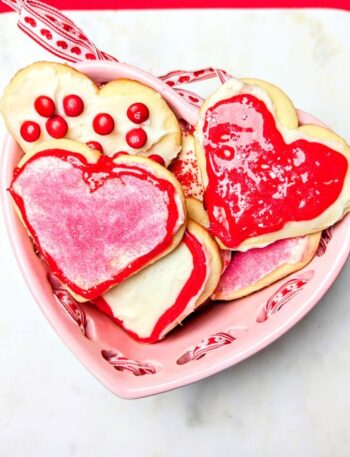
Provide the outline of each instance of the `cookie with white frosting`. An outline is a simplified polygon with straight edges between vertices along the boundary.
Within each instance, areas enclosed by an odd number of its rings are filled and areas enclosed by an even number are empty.
[[[217,245],[205,229],[190,220],[183,240],[176,249],[166,256],[110,290],[94,302],[100,309],[110,316],[134,338],[141,342],[153,343],[163,338],[171,330],[179,324],[212,294],[218,283],[222,268],[222,262]]]
[[[131,154],[147,156],[155,155],[160,157],[166,166],[176,157],[181,148],[181,134],[179,124],[175,115],[160,94],[141,83],[125,79],[117,79],[99,87],[88,77],[68,65],[48,62],[38,62],[30,65],[17,73],[5,90],[1,100],[0,107],[8,129],[24,151],[28,152],[39,143],[54,139],[70,139],[84,143],[110,156],[119,151],[125,151]]]

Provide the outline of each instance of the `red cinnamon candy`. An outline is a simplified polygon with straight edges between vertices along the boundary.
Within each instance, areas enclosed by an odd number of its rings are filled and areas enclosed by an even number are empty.
[[[20,129],[20,133],[23,139],[28,142],[31,143],[37,141],[40,137],[41,130],[39,125],[35,122],[31,121],[26,121],[24,122],[23,122]]]
[[[82,99],[82,98],[77,95],[73,94],[64,97],[63,102],[63,107],[66,115],[70,117],[76,117],[80,115],[81,115],[84,110],[84,103]]]
[[[106,113],[101,113],[96,115],[93,121],[93,127],[95,132],[100,135],[109,135],[114,130],[115,124],[113,117],[110,114]]]
[[[45,117],[49,118],[53,116],[55,113],[56,109],[54,101],[49,97],[45,96],[40,96],[35,100],[34,105],[35,109],[39,115]]]
[[[67,123],[64,118],[58,115],[47,120],[46,125],[46,129],[48,133],[51,137],[56,139],[60,139],[65,137],[68,131],[68,127]]]

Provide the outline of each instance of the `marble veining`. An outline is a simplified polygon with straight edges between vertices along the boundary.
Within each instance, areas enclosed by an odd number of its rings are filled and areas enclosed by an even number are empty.
[[[284,457],[347,457],[350,449],[349,392],[350,370],[350,309],[349,262],[325,298],[299,325],[260,354],[214,377],[176,391],[137,401],[125,401],[114,397],[79,364],[53,332],[31,297],[11,253],[2,217],[0,218],[1,255],[0,260],[0,302],[2,306],[0,322],[0,455],[45,457],[115,455],[120,453],[125,457],[141,454],[146,457],[201,456],[279,457],[283,451]],[[231,10],[191,11],[135,11],[86,13],[76,12],[69,14],[96,42],[99,47],[125,61],[159,74],[175,68],[191,69],[210,65],[223,68],[237,76],[253,76],[267,79],[286,89],[298,107],[313,113],[350,140],[348,115],[350,68],[350,14],[341,11],[325,10],[266,11]],[[53,58],[17,30],[14,14],[0,15],[0,88],[17,69],[35,60]],[[201,94],[209,93],[217,83],[211,82],[200,87]]]

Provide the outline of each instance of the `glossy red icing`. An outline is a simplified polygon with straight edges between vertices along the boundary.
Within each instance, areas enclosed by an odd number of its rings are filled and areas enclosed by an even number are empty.
[[[24,121],[20,129],[20,133],[23,139],[28,142],[34,142],[38,140],[40,136],[41,132],[40,126],[35,122],[33,121]]]
[[[128,118],[133,122],[137,124],[140,124],[146,121],[149,117],[149,110],[147,106],[145,104],[141,103],[134,103],[128,108],[127,113]]]
[[[90,141],[86,143],[91,149],[96,150],[102,153],[103,153],[103,149],[102,144],[96,141]]]
[[[210,231],[228,247],[233,249],[246,239],[280,230],[288,221],[303,221],[315,218],[324,212],[337,198],[341,193],[348,166],[346,158],[338,152],[322,144],[301,139],[287,145],[276,126],[275,119],[262,101],[250,94],[242,94],[220,101],[206,111],[203,129],[206,166],[209,182],[204,195],[204,199],[210,220]]]
[[[52,273],[56,276],[74,292],[88,299],[96,298],[113,285],[118,283],[143,267],[169,247],[178,225],[179,213],[175,198],[176,190],[169,181],[157,177],[140,165],[115,164],[109,157],[102,156],[96,164],[88,164],[84,156],[59,149],[54,149],[41,152],[29,159],[21,168],[16,170],[10,189],[11,194],[39,251],[47,262]]]
[[[131,148],[137,149],[143,147],[147,141],[147,133],[141,128],[137,128],[129,131],[126,135],[126,141]]]
[[[63,108],[66,115],[70,117],[76,117],[80,115],[84,110],[84,104],[83,100],[79,96],[72,94],[64,97],[63,102]]]
[[[68,129],[68,127],[67,123],[64,118],[58,115],[47,120],[46,125],[46,127],[48,134],[52,137],[56,139],[60,139],[64,138],[67,133]]]
[[[101,113],[97,115],[96,115],[93,121],[93,127],[96,133],[102,135],[107,135],[111,133],[114,129],[115,124],[113,119],[112,116],[107,113]]]
[[[153,154],[148,157],[148,158],[154,161],[163,166],[165,166],[165,162],[163,158],[160,156],[156,154]]]
[[[55,113],[56,109],[54,101],[49,97],[47,96],[40,96],[35,99],[34,106],[36,111],[40,116],[48,118],[52,117]]]
[[[102,296],[93,301],[99,309],[109,316],[131,336],[138,341],[145,343],[155,343],[162,337],[162,333],[173,323],[174,323],[183,312],[191,299],[198,294],[206,279],[207,271],[207,263],[204,248],[200,241],[191,233],[186,230],[183,241],[191,252],[193,259],[193,269],[188,279],[177,298],[174,304],[171,305],[158,320],[154,327],[151,335],[146,338],[141,338],[134,332],[124,327],[123,322],[116,318],[106,300]]]

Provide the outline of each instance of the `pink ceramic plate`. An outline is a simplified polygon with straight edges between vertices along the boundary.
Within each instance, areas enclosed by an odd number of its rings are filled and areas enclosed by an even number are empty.
[[[140,344],[133,340],[110,320],[92,306],[87,304],[79,306],[72,302],[64,292],[59,293],[59,300],[53,295],[44,265],[34,253],[32,244],[16,215],[6,191],[21,153],[15,142],[7,135],[1,156],[1,197],[8,232],[16,258],[31,292],[50,323],[65,343],[93,374],[114,393],[123,398],[137,398],[162,392],[185,385],[204,378],[231,366],[261,350],[294,325],[314,306],[332,284],[346,260],[350,249],[350,217],[346,218],[334,228],[324,232],[318,254],[306,268],[251,296],[229,303],[219,303],[202,310],[173,332],[163,341],[154,345]],[[197,110],[183,101],[176,92],[155,77],[127,65],[112,63],[83,63],[77,67],[99,82],[119,77],[126,77],[142,81],[158,90],[178,114],[190,122],[195,123]],[[301,122],[316,121],[304,113],[299,113]]]

